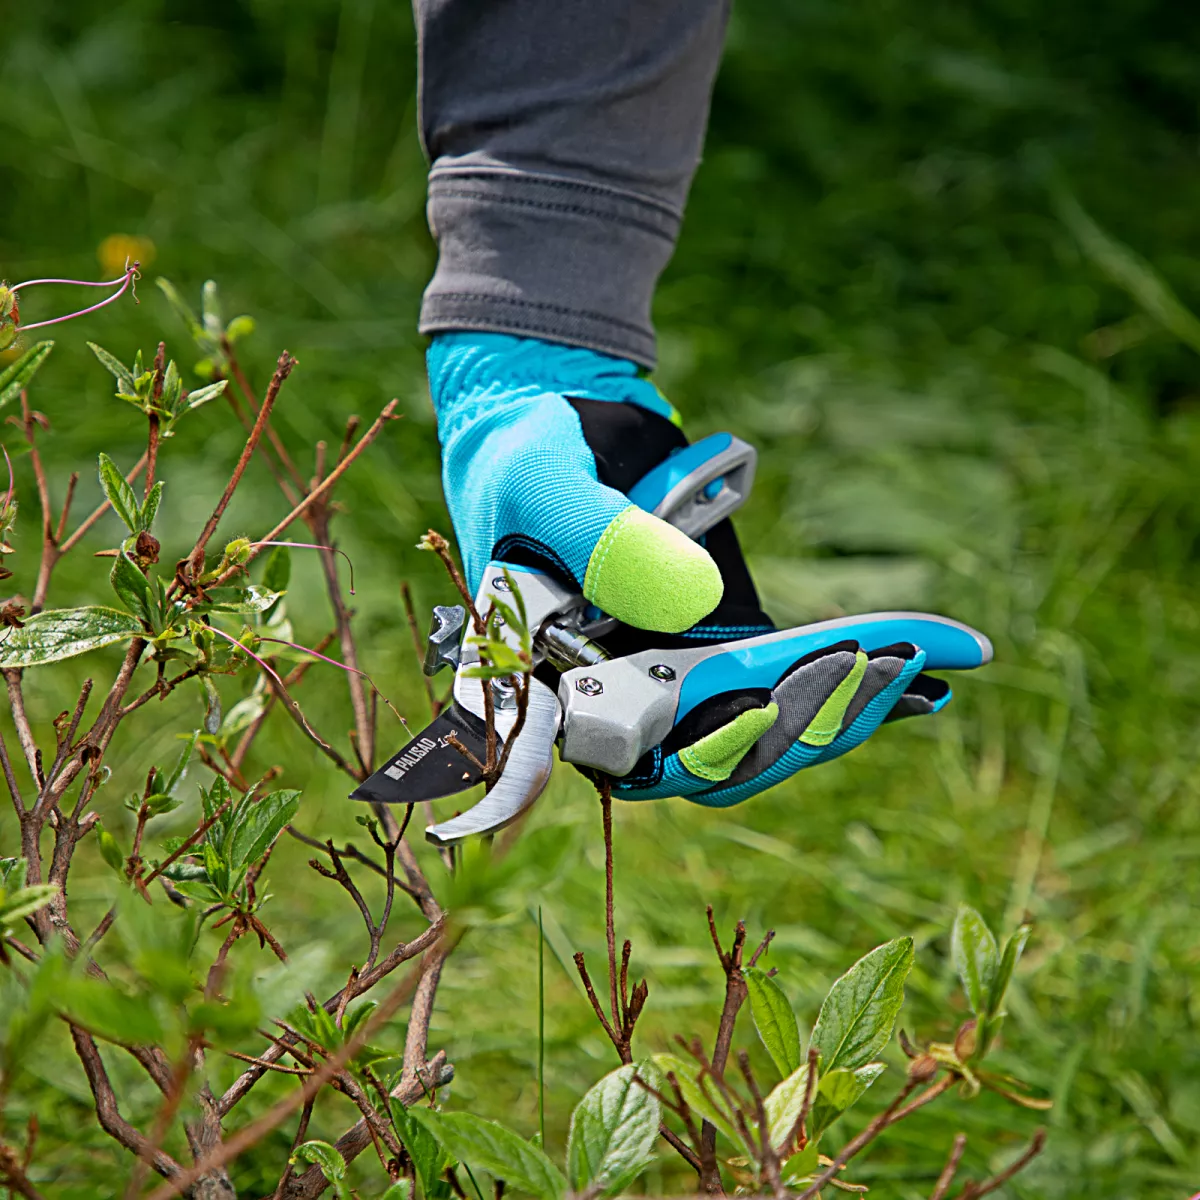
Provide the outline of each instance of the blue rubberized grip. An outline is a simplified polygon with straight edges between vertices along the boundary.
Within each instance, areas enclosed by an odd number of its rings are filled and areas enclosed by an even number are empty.
[[[795,636],[766,640],[757,639],[729,648],[700,662],[684,677],[675,718],[676,724],[699,704],[722,692],[752,688],[773,688],[786,669],[803,656],[852,638],[868,652],[901,642],[913,643],[926,653],[925,669],[973,669],[991,660],[991,645],[960,624],[920,614],[883,613],[822,623],[796,632]]]
[[[673,454],[639,480],[627,494],[629,501],[648,512],[653,512],[674,487],[712,458],[728,449],[734,440],[730,433],[717,433],[700,440]]]

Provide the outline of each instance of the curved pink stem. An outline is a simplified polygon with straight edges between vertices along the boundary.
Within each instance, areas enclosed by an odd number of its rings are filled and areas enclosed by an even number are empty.
[[[136,268],[130,270],[125,276],[118,291],[92,306],[58,317],[30,324],[22,324],[18,328],[23,332],[55,325],[88,314],[102,308],[118,299],[129,287],[137,272]],[[97,285],[84,283],[85,286],[115,286],[115,284]],[[61,282],[48,280],[34,282]],[[83,281],[60,281],[75,283]],[[25,283],[25,287],[31,286]]]
[[[408,728],[406,721],[391,702],[379,689],[370,675],[364,671],[328,657],[310,648],[282,639],[267,637],[259,637],[259,641],[285,645],[312,656],[349,673],[353,673],[366,679],[374,690],[406,729]]]
[[[111,281],[102,282],[52,278],[32,280],[10,285],[10,290],[19,292],[23,290],[34,286],[58,284],[107,288],[115,287],[128,277],[128,270],[123,276]]]
[[[350,574],[349,595],[355,595],[354,578],[354,570],[352,561],[344,551],[333,547],[323,545],[307,543],[301,543],[290,541],[259,541],[251,544],[255,548],[263,546],[305,548],[326,551],[341,555],[348,564]]]

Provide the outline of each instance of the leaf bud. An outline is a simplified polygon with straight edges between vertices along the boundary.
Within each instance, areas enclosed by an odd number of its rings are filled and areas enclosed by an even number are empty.
[[[977,1021],[972,1019],[963,1023],[957,1032],[954,1043],[954,1049],[957,1056],[960,1060],[966,1062],[971,1060],[975,1055],[979,1043]]]
[[[937,1060],[930,1054],[922,1054],[910,1063],[908,1073],[909,1081],[915,1083],[923,1083],[929,1081],[937,1074],[939,1067]]]

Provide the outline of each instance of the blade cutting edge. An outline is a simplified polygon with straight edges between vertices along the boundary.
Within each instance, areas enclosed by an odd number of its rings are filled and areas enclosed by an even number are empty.
[[[443,713],[352,792],[350,798],[374,803],[410,804],[457,794],[479,783],[482,777],[479,768],[447,741],[453,736],[481,762],[486,758],[486,739],[483,722],[453,702]]]

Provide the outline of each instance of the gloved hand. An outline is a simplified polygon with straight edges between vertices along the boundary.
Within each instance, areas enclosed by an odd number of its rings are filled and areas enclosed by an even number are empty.
[[[697,544],[666,523],[631,505],[625,494],[644,474],[686,443],[672,408],[633,363],[582,349],[498,334],[464,332],[436,336],[428,352],[428,371],[443,452],[444,489],[471,590],[477,590],[485,565],[494,559],[546,569],[577,588],[597,607],[625,623],[602,642],[614,654],[752,638],[775,628],[761,608],[730,522],[722,521]],[[834,758],[862,743],[887,719],[937,711],[951,698],[947,685],[920,673],[926,654],[910,642],[864,652],[848,626],[844,642],[794,662],[773,687],[726,693],[698,706],[614,788],[614,795],[631,800],[682,796],[709,807],[735,804],[812,765]]]
[[[849,639],[794,662],[772,688],[729,692],[701,704],[684,718],[663,742],[644,755],[631,773],[614,782],[613,795],[630,800],[683,796],[699,805],[729,807],[765,790],[805,768],[831,760],[862,744],[884,721],[936,712],[950,700],[950,689],[942,680],[921,674],[926,652],[907,642],[865,652],[856,639],[852,623],[844,630]]]
[[[630,405],[668,425],[673,411],[633,363],[583,349],[492,333],[451,333],[435,337],[427,354],[428,372],[443,454],[443,485],[471,590],[477,590],[486,562],[493,559],[545,568],[576,587],[597,607],[634,627],[668,633],[686,631],[718,606],[723,589],[720,570],[707,551],[672,526],[632,505],[622,490],[599,481],[595,454],[585,439],[580,406],[590,411],[589,421],[616,430],[626,421],[642,419]]]

